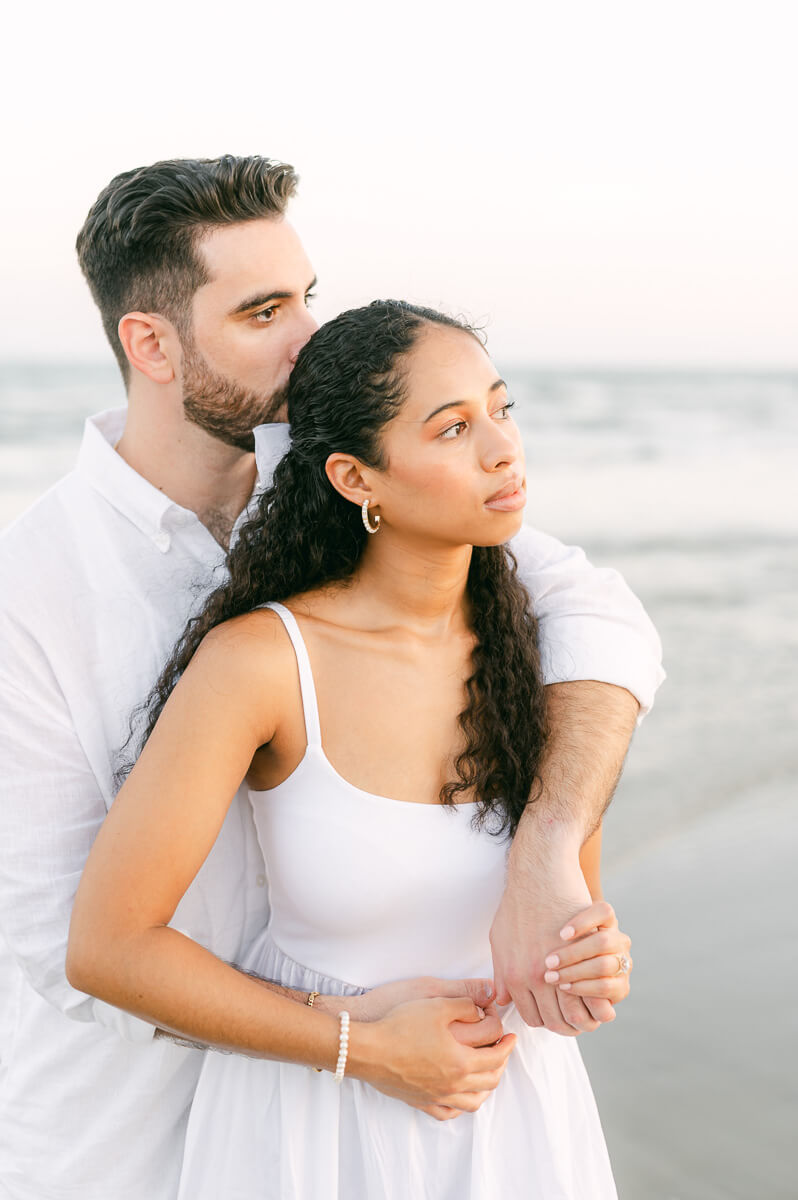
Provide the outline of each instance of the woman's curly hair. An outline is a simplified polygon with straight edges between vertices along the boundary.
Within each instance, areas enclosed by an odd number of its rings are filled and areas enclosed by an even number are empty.
[[[144,707],[147,739],[170,693],[206,634],[215,626],[271,601],[284,601],[322,585],[352,580],[367,539],[359,509],[333,489],[324,468],[332,452],[343,452],[378,470],[386,466],[380,434],[403,405],[405,381],[402,362],[430,322],[476,333],[470,326],[435,311],[397,301],[376,301],[368,306],[345,312],[319,329],[300,353],[290,379],[287,398],[292,444],[275,470],[272,485],[261,494],[228,557],[229,579],[210,594],[200,613],[190,620]],[[475,645],[465,707],[458,719],[466,742],[455,763],[456,778],[441,787],[440,802],[451,806],[462,793],[474,793],[478,824],[492,812],[491,831],[513,833],[532,793],[546,736],[545,701],[537,645],[537,626],[511,550],[506,545],[473,548],[467,587]]]

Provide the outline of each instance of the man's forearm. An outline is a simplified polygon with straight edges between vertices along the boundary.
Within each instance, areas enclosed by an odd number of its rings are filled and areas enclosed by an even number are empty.
[[[243,971],[266,989],[301,1004],[307,1004],[311,993],[307,990],[301,990],[289,987],[264,978],[251,971]],[[314,1000],[314,1008],[336,1016],[346,1007],[351,1007],[351,997],[330,994],[316,993]]]
[[[579,831],[580,847],[597,828],[617,786],[639,713],[639,703],[626,689],[603,683],[587,680],[553,684],[546,688],[548,711],[549,737],[540,772],[541,785],[539,794],[525,814],[544,824],[556,824]]]
[[[517,858],[519,849],[534,859],[560,845],[577,853],[598,826],[615,790],[636,723],[639,707],[635,698],[626,689],[591,681],[578,681],[548,685],[546,691],[549,716],[549,740],[540,771],[540,784],[520,822],[511,858]]]

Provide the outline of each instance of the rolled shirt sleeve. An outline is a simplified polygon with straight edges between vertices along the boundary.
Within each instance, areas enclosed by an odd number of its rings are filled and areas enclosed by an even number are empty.
[[[639,721],[650,710],[657,689],[664,678],[661,642],[654,626],[638,599],[615,569],[593,567],[579,547],[567,546],[548,535],[524,525],[510,544],[518,562],[518,575],[527,590],[539,624],[542,667],[546,684],[589,679],[626,688],[640,703]]]

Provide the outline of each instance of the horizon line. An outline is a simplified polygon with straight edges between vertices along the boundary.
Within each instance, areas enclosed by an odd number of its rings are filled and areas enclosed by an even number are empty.
[[[769,374],[798,375],[798,361],[786,364],[771,360],[757,363],[747,363],[727,361],[701,361],[675,360],[666,362],[653,360],[567,360],[522,359],[497,355],[506,370],[521,369],[549,373],[671,373],[676,374],[699,373],[717,373],[746,375]],[[5,357],[0,354],[0,368],[36,368],[103,369],[120,375],[116,361],[103,358],[83,358]]]

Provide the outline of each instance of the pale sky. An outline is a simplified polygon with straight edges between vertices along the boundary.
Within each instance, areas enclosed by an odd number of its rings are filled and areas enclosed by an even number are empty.
[[[798,70],[798,6],[792,0],[548,1],[471,3],[347,1],[321,4],[98,3],[78,0],[15,9],[4,25],[6,52],[0,93],[5,120],[0,261],[0,359],[108,359],[100,323],[74,260],[74,237],[98,191],[118,172],[163,157],[257,152],[291,161],[301,173],[301,194],[291,213],[319,274],[319,317],[382,294],[434,304],[486,322],[493,356],[508,361],[563,365],[798,366]]]

